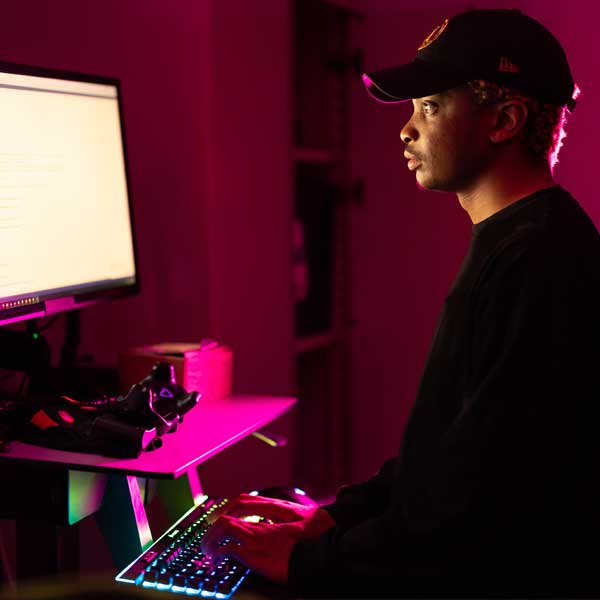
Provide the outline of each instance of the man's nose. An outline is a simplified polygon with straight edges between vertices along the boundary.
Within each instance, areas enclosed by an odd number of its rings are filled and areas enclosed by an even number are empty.
[[[400,138],[407,146],[410,142],[415,141],[418,137],[418,133],[414,126],[412,122],[412,117],[403,127],[400,133]]]

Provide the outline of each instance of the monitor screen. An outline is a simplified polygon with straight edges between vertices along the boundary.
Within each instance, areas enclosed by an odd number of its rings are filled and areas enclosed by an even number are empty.
[[[80,307],[102,300],[136,292],[138,288],[134,237],[127,176],[127,169],[118,80],[0,63],[0,325]]]

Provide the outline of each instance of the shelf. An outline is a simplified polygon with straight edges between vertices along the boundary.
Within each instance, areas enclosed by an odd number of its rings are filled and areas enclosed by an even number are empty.
[[[363,14],[357,8],[357,4],[356,0],[322,0],[327,4],[345,10],[351,14],[362,18]]]
[[[294,147],[293,157],[296,162],[323,164],[335,164],[338,159],[336,154],[334,151],[327,149],[304,147]]]
[[[300,354],[314,350],[320,349],[331,346],[338,342],[340,337],[335,331],[325,331],[318,333],[301,337],[296,339],[295,345],[296,353]]]
[[[294,120],[292,157],[295,180],[294,216],[297,241],[294,246],[294,281],[297,290],[295,307],[295,348],[298,404],[297,418],[299,434],[294,469],[298,485],[304,485],[312,494],[325,495],[333,493],[347,480],[348,442],[346,438],[349,427],[345,402],[349,385],[348,360],[348,338],[345,321],[348,310],[349,242],[350,203],[345,201],[351,184],[348,150],[350,65],[346,64],[354,54],[350,44],[350,21],[361,16],[353,10],[358,0],[294,0]]]

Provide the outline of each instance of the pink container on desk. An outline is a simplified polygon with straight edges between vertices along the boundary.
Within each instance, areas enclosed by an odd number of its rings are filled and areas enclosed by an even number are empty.
[[[137,383],[149,374],[152,367],[157,361],[165,361],[173,364],[177,382],[189,391],[198,391],[203,395],[201,400],[223,398],[231,395],[232,383],[233,352],[228,348],[212,340],[204,340],[199,343],[162,343],[128,349],[119,353],[118,364],[120,391],[124,395],[132,384]]]

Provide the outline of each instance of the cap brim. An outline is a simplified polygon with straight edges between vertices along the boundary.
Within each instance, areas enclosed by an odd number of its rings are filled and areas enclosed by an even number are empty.
[[[362,79],[366,89],[370,95],[380,102],[389,103],[403,102],[415,98],[420,98],[442,92],[467,82],[472,78],[468,74],[451,71],[444,67],[416,59],[404,65],[363,74]]]

